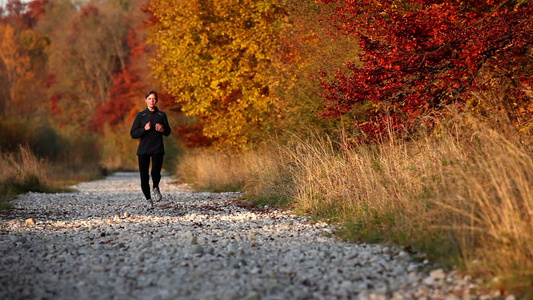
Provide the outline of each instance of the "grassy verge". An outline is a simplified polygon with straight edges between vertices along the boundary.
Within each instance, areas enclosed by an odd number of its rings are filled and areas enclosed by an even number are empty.
[[[92,179],[98,174],[98,170],[90,167],[71,166],[63,164],[52,164],[35,156],[28,147],[20,146],[17,152],[0,153],[0,164],[2,167],[0,170],[0,209],[7,209],[12,207],[9,201],[17,195],[28,192],[52,192],[69,191],[64,187],[75,182]]]
[[[511,288],[522,294],[531,289],[533,282],[533,219],[533,157],[520,143],[511,141],[494,130],[473,126],[466,133],[464,127],[460,129],[461,134],[446,132],[414,142],[393,141],[374,147],[345,148],[341,151],[324,141],[302,144],[303,148],[292,153],[300,169],[294,186],[296,193],[295,202],[299,210],[322,219],[329,219],[342,225],[341,235],[352,240],[392,243],[425,253],[433,260],[445,266],[457,265],[471,273],[483,277],[504,288]]]
[[[25,147],[20,147],[18,152],[12,153],[4,153],[0,154],[0,163],[2,167],[0,170],[0,208],[11,208],[9,200],[16,195],[22,193],[30,191],[41,192],[49,189],[49,181],[44,166],[45,162],[35,157],[32,152]]]
[[[533,283],[533,193],[533,157],[521,142],[512,140],[498,132],[476,124],[449,127],[453,128],[410,142],[394,140],[379,145],[354,147],[332,142],[325,138],[296,139],[290,144],[254,152],[233,154],[206,151],[188,154],[179,167],[182,177],[202,189],[220,190],[235,188],[248,191],[247,197],[262,204],[279,204],[292,207],[297,211],[339,225],[341,236],[351,240],[397,244],[411,250],[423,252],[434,261],[444,266],[458,266],[470,273],[487,279],[487,283],[530,297],[528,293]]]
[[[187,153],[180,158],[177,170],[177,174],[180,179],[192,185],[196,190],[217,192],[232,191],[248,191],[248,197],[252,198],[259,203],[282,205],[287,204],[292,184],[283,160],[285,156],[277,152],[280,148],[272,147],[263,151],[237,152],[224,152],[201,149]]]

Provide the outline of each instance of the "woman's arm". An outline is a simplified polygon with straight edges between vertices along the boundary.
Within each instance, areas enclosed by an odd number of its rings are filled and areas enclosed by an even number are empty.
[[[137,115],[134,121],[130,131],[130,134],[133,139],[137,139],[142,137],[147,132],[141,124],[141,121],[139,115]]]
[[[171,128],[170,128],[168,120],[166,114],[164,114],[164,121],[163,125],[164,129],[163,134],[165,136],[169,136],[171,132]]]

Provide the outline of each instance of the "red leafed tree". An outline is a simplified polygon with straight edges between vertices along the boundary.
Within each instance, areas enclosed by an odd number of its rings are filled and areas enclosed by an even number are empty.
[[[23,14],[24,22],[30,27],[34,27],[39,20],[39,19],[43,17],[45,13],[45,8],[46,6],[49,2],[49,0],[33,0],[27,4],[27,9],[25,13]]]
[[[127,37],[127,42],[129,53],[124,66],[119,72],[113,74],[113,80],[109,94],[109,100],[99,106],[94,118],[95,127],[101,134],[104,130],[105,124],[108,124],[112,130],[116,130],[117,126],[126,124],[130,126],[138,111],[145,108],[143,98],[145,94],[148,90],[156,89],[159,96],[159,101],[158,106],[164,110],[170,118],[175,118],[182,115],[181,106],[174,97],[167,93],[155,80],[150,74],[151,70],[146,62],[148,57],[152,56],[153,49],[146,43],[145,30],[146,23],[142,23],[130,30]],[[192,124],[177,122],[171,122],[173,125],[173,132],[180,137],[180,139],[186,147],[197,147],[210,145],[213,141],[202,134],[203,124],[200,119]]]
[[[143,94],[148,90],[151,85],[148,74],[149,70],[143,64],[144,58],[147,54],[148,50],[143,38],[144,25],[142,24],[131,29],[128,34],[126,42],[129,50],[129,54],[124,63],[124,65],[119,72],[114,73],[112,77],[112,83],[109,93],[109,100],[103,103],[98,107],[98,111],[95,116],[95,124],[99,131],[102,131],[105,123],[109,124],[112,129],[123,122],[131,122],[142,105]]]
[[[132,121],[139,109],[144,107],[143,97],[148,90],[156,89],[160,99],[158,106],[163,107],[165,111],[170,111],[176,113],[180,113],[180,106],[176,103],[175,99],[159,87],[159,85],[151,75],[151,71],[147,63],[148,57],[154,56],[153,51],[146,43],[146,37],[144,32],[146,23],[138,20],[138,25],[129,30],[124,42],[127,43],[128,54],[124,61],[123,67],[117,72],[112,75],[112,83],[109,94],[109,100],[101,104],[98,108],[98,112],[95,116],[95,123],[100,131],[104,123],[108,123],[113,128],[120,123],[126,120]],[[146,14],[140,17],[147,18]]]
[[[512,112],[526,111],[530,115],[532,107],[531,87],[533,75],[533,1],[487,0],[379,0],[317,0],[324,3],[338,6],[330,17],[337,34],[351,35],[357,38],[362,54],[358,61],[348,62],[331,74],[321,71],[321,84],[324,90],[324,117],[353,116],[355,125],[371,140],[386,134],[388,129],[399,132],[407,132],[418,124],[432,125],[445,115],[447,104],[454,104],[461,109],[467,105],[487,107],[488,95],[499,100],[498,104],[506,108],[512,119],[518,116]],[[353,113],[365,110],[364,117]]]
[[[142,83],[139,79],[138,75],[130,71],[129,68],[124,68],[121,72],[114,74],[113,83],[110,89],[110,99],[98,107],[98,112],[95,116],[95,126],[101,131],[103,128],[105,123],[109,124],[112,128],[124,121],[129,116],[130,116],[136,112],[135,100],[142,99]]]

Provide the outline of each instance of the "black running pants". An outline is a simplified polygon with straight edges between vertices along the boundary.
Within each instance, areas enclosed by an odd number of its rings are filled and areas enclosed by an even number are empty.
[[[154,155],[138,155],[138,160],[141,182],[141,188],[144,195],[147,199],[151,199],[149,180],[151,174],[153,184],[153,188],[158,187],[161,179],[161,172],[163,161],[163,154],[156,154]],[[150,158],[152,161],[152,167],[149,175]]]

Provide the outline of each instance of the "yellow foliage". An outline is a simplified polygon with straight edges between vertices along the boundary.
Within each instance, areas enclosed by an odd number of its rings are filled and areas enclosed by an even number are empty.
[[[212,0],[204,1],[196,0],[186,1],[156,0],[151,2],[150,9],[158,20],[150,29],[150,42],[157,46],[157,57],[150,62],[155,75],[178,100],[183,106],[184,112],[204,119],[206,124],[204,132],[207,136],[216,138],[224,143],[243,146],[252,141],[272,124],[281,108],[280,101],[269,92],[274,82],[270,75],[273,57],[280,32],[286,25],[283,20],[282,0],[253,1],[249,0]]]
[[[8,24],[0,24],[0,58],[5,66],[8,80],[11,85],[10,94],[12,100],[16,97],[15,89],[18,82],[31,68],[31,64],[30,57],[20,49],[18,41],[17,33],[13,27]]]

